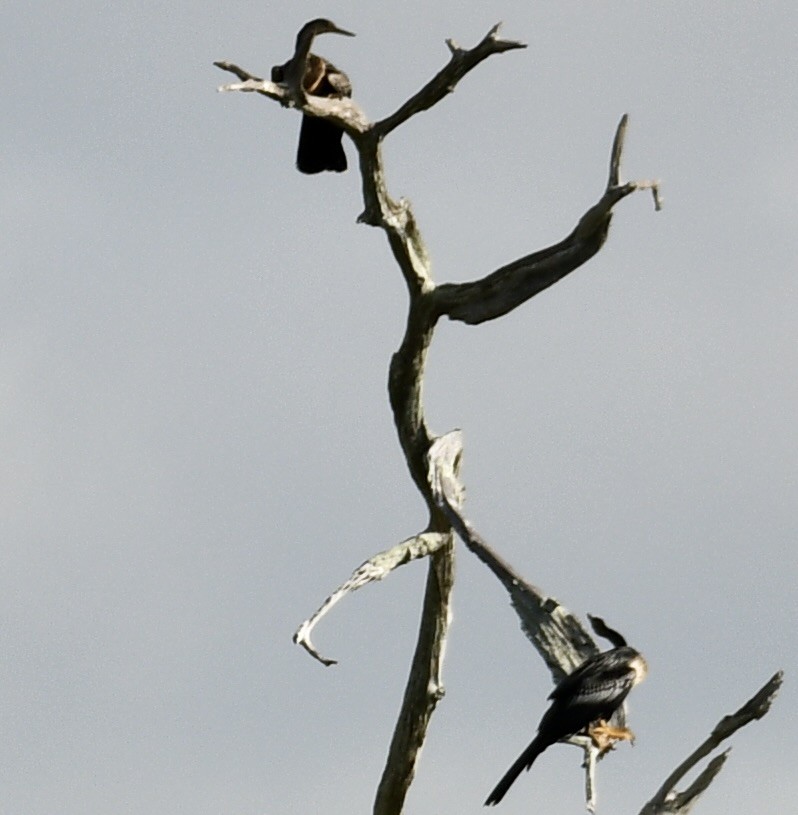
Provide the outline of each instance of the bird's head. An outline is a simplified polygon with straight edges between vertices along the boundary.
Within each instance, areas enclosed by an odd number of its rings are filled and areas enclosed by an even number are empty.
[[[648,666],[646,661],[641,654],[637,653],[629,662],[629,667],[634,673],[633,685],[636,685],[643,681],[646,677],[648,672]]]
[[[340,28],[334,24],[330,19],[320,18],[310,21],[305,25],[300,33],[300,36],[305,33],[315,36],[326,33],[335,33],[347,36],[355,36],[354,33]]]

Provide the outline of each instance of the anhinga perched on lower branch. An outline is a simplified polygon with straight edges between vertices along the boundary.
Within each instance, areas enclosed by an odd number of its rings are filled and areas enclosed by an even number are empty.
[[[589,658],[570,674],[564,677],[549,696],[552,703],[540,722],[537,735],[502,778],[485,801],[486,806],[498,804],[522,771],[529,769],[537,757],[551,745],[585,730],[600,750],[608,750],[616,740],[633,740],[633,734],[625,727],[614,727],[608,724],[615,711],[620,708],[632,688],[644,679],[647,673],[647,665],[641,654],[627,645],[622,636],[608,627],[600,618],[590,618],[596,632],[610,639],[616,647]]]
[[[273,66],[271,74],[271,81],[286,84],[295,96],[302,92],[317,96],[332,98],[350,97],[352,90],[348,76],[325,59],[309,52],[315,36],[324,33],[336,33],[348,36],[356,36],[351,32],[341,29],[328,19],[315,19],[305,24],[298,33],[293,57],[283,65]],[[297,154],[297,167],[302,173],[313,174],[325,171],[341,172],[347,169],[347,162],[341,141],[343,132],[340,127],[322,118],[303,115]]]

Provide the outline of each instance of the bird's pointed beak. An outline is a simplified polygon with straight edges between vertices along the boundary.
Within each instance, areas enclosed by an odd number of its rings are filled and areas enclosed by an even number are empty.
[[[346,30],[336,27],[329,33],[337,33],[343,35],[352,37],[356,36],[354,33]]]

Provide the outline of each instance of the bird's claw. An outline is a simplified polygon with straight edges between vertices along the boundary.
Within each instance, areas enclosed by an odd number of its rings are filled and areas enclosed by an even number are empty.
[[[588,728],[588,735],[601,755],[603,755],[613,749],[616,743],[620,741],[629,741],[633,746],[635,739],[635,735],[628,727],[615,727],[602,720],[600,720]]]

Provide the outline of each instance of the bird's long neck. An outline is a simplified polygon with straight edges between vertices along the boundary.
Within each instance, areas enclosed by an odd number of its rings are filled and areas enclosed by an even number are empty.
[[[293,60],[305,60],[310,52],[311,45],[316,35],[315,27],[311,25],[305,25],[299,32],[297,36]]]
[[[298,32],[294,54],[286,65],[284,80],[293,96],[300,97],[303,91],[303,82],[309,54],[316,32],[313,26],[307,25]]]

